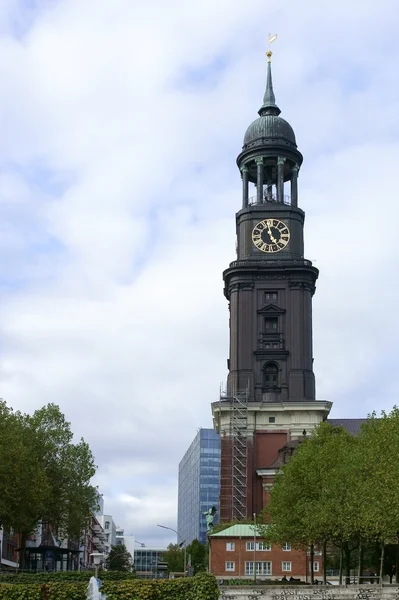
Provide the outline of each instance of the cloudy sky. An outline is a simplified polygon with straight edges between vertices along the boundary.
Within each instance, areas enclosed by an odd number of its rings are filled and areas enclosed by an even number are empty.
[[[314,303],[314,348],[318,398],[334,401],[333,417],[363,417],[373,409],[391,408],[398,400],[399,372],[398,344],[399,320],[394,314],[399,302],[398,273],[399,56],[397,0],[334,1],[228,0],[148,0],[0,0],[0,395],[14,408],[30,412],[48,402],[58,402],[76,432],[91,444],[98,466],[97,483],[104,495],[106,509],[122,528],[147,544],[168,544],[174,537],[156,527],[157,522],[176,528],[177,468],[198,427],[211,427],[210,403],[218,399],[220,383],[225,380],[228,345],[228,309],[223,295],[221,272],[235,256],[235,212],[240,206],[241,181],[235,163],[246,127],[257,115],[263,96],[268,32],[278,32],[273,59],[274,87],[282,115],[293,125],[304,160],[300,178],[300,204],[306,211],[306,255],[321,271]]]

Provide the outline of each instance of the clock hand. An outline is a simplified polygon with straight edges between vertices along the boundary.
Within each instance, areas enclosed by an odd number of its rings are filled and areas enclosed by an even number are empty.
[[[271,232],[271,229],[269,224],[267,224],[267,231],[270,238],[272,242],[272,243],[277,244],[277,240],[274,237]]]

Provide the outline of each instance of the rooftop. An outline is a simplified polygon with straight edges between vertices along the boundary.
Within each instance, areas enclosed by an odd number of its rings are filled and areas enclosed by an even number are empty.
[[[255,529],[254,531],[254,525],[247,523],[249,524],[236,524],[229,527],[223,530],[213,534],[210,534],[210,537],[261,537]]]
[[[343,427],[348,433],[352,435],[356,435],[360,433],[361,425],[367,422],[367,419],[363,418],[352,419],[348,419],[342,418],[344,419],[327,419],[327,422],[334,427]]]

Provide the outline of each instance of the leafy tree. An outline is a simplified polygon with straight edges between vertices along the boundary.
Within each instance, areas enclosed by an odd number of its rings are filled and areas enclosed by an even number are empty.
[[[187,557],[191,556],[191,565],[194,571],[194,575],[200,572],[205,572],[207,568],[207,550],[206,545],[202,544],[198,539],[194,539],[191,543],[187,548]]]
[[[95,510],[97,503],[97,489],[91,485],[91,479],[94,475],[96,469],[93,456],[87,443],[82,439],[76,444],[72,443],[73,435],[69,424],[57,405],[50,404],[33,413],[32,417],[26,417],[29,425],[36,435],[41,462],[45,470],[48,486],[42,518],[54,526],[59,539],[70,537],[77,538],[84,527],[90,512]]]
[[[302,442],[289,462],[278,475],[265,513],[269,526],[260,532],[274,544],[289,540],[295,547],[312,549],[317,544],[325,549],[332,543],[339,547],[344,558],[347,579],[351,568],[356,566],[361,575],[364,562],[370,568],[375,566],[375,546],[379,547],[379,564],[375,571],[392,577],[399,566],[399,551],[397,547],[399,527],[399,463],[393,458],[399,455],[399,409],[395,406],[390,413],[383,412],[378,418],[374,412],[367,420],[358,436],[351,436],[342,428],[335,428],[325,422],[316,428],[311,438]]]
[[[182,572],[185,570],[184,559],[184,551],[180,544],[174,544],[170,543],[167,548],[167,551],[163,553],[163,559],[167,564],[169,572]]]
[[[0,496],[0,524],[12,528],[21,534],[21,564],[23,568],[25,555],[24,551],[26,539],[36,528],[39,520],[52,526],[52,531],[60,540],[64,538],[78,538],[87,520],[89,514],[97,505],[97,490],[89,483],[95,472],[94,458],[87,444],[82,440],[74,445],[71,428],[58,406],[51,404],[37,411],[31,416],[12,411],[5,402],[0,401],[0,486],[2,492]]]
[[[341,428],[335,428],[323,422],[314,432],[311,438],[302,440],[294,455],[282,469],[278,475],[270,496],[270,503],[266,508],[265,515],[269,525],[260,527],[261,535],[273,543],[281,544],[288,541],[297,549],[310,549],[311,575],[312,583],[314,578],[313,569],[313,552],[316,545],[323,547],[324,556],[328,540],[337,539],[342,543],[346,543],[350,540],[357,522],[354,516],[352,503],[348,501],[348,495],[353,498],[351,483],[355,478],[354,472],[347,470],[347,459],[349,448],[355,440]]]
[[[43,464],[40,463],[36,437],[27,424],[25,417],[18,412],[16,414],[0,399],[0,490],[0,525],[7,527],[13,527],[16,531],[31,533],[41,516],[44,508],[44,499],[49,490],[49,487]]]
[[[364,482],[361,506],[362,535],[368,541],[380,544],[380,563],[378,571],[382,577],[384,570],[385,543],[397,542],[399,527],[399,492],[398,494],[399,468],[398,461],[393,458],[399,455],[399,409],[395,406],[389,414],[383,411],[379,417],[372,413],[362,428],[360,439],[361,446],[362,473]]]
[[[106,560],[106,567],[108,570],[121,571],[131,571],[133,566],[133,562],[131,554],[127,550],[126,546],[123,544],[112,546],[110,552]]]

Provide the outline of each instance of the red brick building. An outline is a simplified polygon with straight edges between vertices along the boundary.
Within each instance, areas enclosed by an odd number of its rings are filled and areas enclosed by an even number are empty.
[[[310,577],[311,566],[306,552],[293,549],[289,543],[279,546],[269,546],[258,534],[254,534],[254,527],[249,524],[236,524],[209,536],[209,571],[219,578],[227,579],[236,578],[243,578],[254,579],[254,563],[257,579],[279,579],[291,577],[305,581]],[[322,556],[315,556],[314,563],[314,569],[315,577],[322,573]]]

